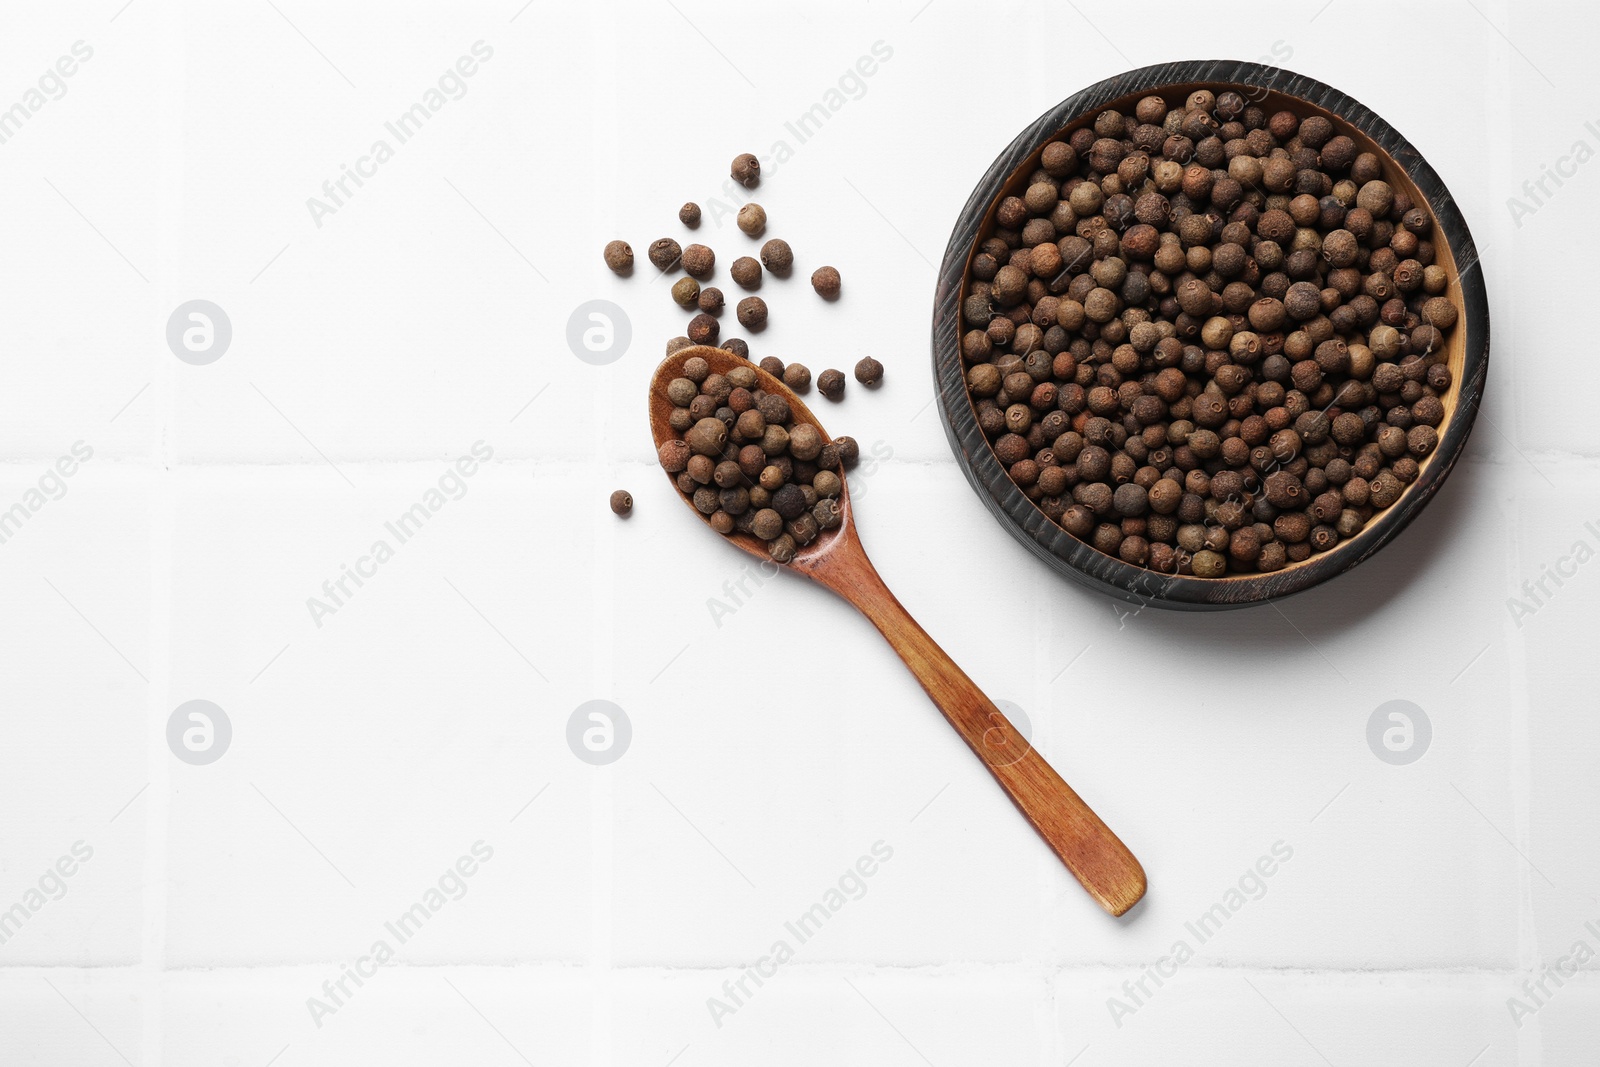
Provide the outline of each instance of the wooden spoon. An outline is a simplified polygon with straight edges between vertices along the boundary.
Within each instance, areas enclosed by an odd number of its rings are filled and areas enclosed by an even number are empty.
[[[926,692],[1027,818],[1094,899],[1112,915],[1122,915],[1146,893],[1147,880],[1139,862],[1109,828],[1029,744],[996,707],[905,610],[883,582],[863,550],[854,527],[844,471],[839,471],[844,486],[839,497],[842,524],[799,549],[786,568],[819,582],[856,607],[877,628],[918,679]],[[683,375],[684,362],[696,356],[706,360],[713,372],[725,374],[738,366],[755,370],[761,390],[784,397],[792,407],[792,424],[809,423],[829,442],[827,432],[799,398],[779,380],[726,350],[704,346],[682,349],[662,362],[652,378],[649,401],[650,424],[657,446],[679,436],[667,422],[673,406],[667,395],[667,383]],[[725,539],[762,560],[770,559],[765,543],[752,535],[735,532]]]

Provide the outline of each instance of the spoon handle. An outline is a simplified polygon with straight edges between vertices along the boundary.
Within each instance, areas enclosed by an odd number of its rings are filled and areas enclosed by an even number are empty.
[[[813,575],[860,610],[877,628],[918,679],[925,691],[1026,817],[1093,898],[1111,915],[1122,915],[1144,895],[1147,884],[1144,870],[1126,846],[1013,726],[989,698],[933,640],[898,601],[862,553],[842,569],[821,568]]]

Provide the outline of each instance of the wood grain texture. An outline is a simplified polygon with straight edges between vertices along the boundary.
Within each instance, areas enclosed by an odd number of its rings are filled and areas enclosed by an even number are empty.
[[[1442,180],[1410,142],[1358,101],[1318,81],[1282,69],[1241,61],[1186,61],[1147,67],[1110,78],[1069,97],[1023,131],[992,164],[962,210],[940,267],[932,332],[933,366],[939,411],[954,453],[969,482],[1001,525],[1057,572],[1123,600],[1162,607],[1203,610],[1239,607],[1295,594],[1349,570],[1395,539],[1436,493],[1463,451],[1472,427],[1487,375],[1490,331],[1487,297],[1471,232]],[[1363,531],[1333,549],[1273,573],[1210,579],[1161,574],[1100,553],[1050,520],[1010,479],[979,426],[966,386],[960,351],[960,306],[971,259],[983,237],[992,231],[995,210],[1003,197],[1021,192],[1045,144],[1089,122],[1105,108],[1130,109],[1138,98],[1156,91],[1175,101],[1196,88],[1237,91],[1266,110],[1325,115],[1363,151],[1374,151],[1387,160],[1390,182],[1433,212],[1437,261],[1450,277],[1449,295],[1457,301],[1462,316],[1447,340],[1446,358],[1455,379],[1444,401],[1446,411],[1438,446],[1396,503],[1374,516]]]
[[[1144,895],[1147,884],[1143,869],[1127,847],[1021,735],[992,702],[913,619],[882,581],[860,543],[851,514],[847,473],[841,470],[841,525],[799,550],[785,569],[815,580],[860,610],[913,672],[930,698],[1090,895],[1109,913],[1121,916]],[[672,406],[665,389],[691,356],[703,357],[718,374],[742,365],[756,371],[761,389],[788,399],[796,423],[810,424],[830,443],[826,430],[796,395],[772,375],[722,349],[693,346],[666,358],[657,369],[650,385],[649,413],[652,435],[657,444],[676,436],[667,423]],[[725,539],[762,560],[769,559],[764,542],[750,535],[735,533]],[[684,497],[699,523],[706,521]],[[666,475],[679,496],[673,475]]]

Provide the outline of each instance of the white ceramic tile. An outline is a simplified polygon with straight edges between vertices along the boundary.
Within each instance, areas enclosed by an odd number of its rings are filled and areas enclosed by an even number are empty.
[[[450,461],[357,471],[354,489],[325,467],[187,470],[177,481],[174,556],[185,561],[173,584],[173,699],[211,699],[234,721],[233,747],[216,764],[174,768],[170,833],[189,847],[172,849],[167,948],[176,961],[214,965],[244,953],[269,962],[322,959],[329,946],[363,942],[370,930],[410,906],[478,841],[494,854],[450,908],[453,944],[473,942],[484,960],[504,960],[527,950],[567,960],[581,954],[587,936],[583,924],[539,925],[529,901],[580,914],[588,904],[589,822],[588,769],[570,757],[563,740],[567,710],[591,696],[587,635],[592,609],[586,547],[573,541],[559,567],[525,549],[540,493],[563,493],[561,477],[495,467],[492,458],[466,476]],[[284,901],[259,923],[237,924],[231,901],[266,885]],[[397,525],[412,504],[439,505],[420,529]],[[323,581],[340,582],[346,568],[370,577],[325,591]],[[416,947],[433,960],[443,945]],[[507,593],[539,588],[538,598]]]
[[[1055,1047],[1048,987],[1026,975],[889,971],[854,968],[814,968],[794,960],[783,964],[770,957],[750,960],[750,971],[737,970],[630,975],[612,986],[613,1052],[617,1062],[669,1062],[673,1056],[722,1064],[760,1059],[781,1064],[811,1063],[842,1053],[857,1062],[889,1063],[1001,1061],[1011,1063],[1050,1063]],[[758,963],[767,977],[754,973]]]
[[[6,963],[112,965],[137,961],[142,947],[142,911],[147,883],[147,786],[159,758],[153,747],[150,680],[161,675],[153,653],[159,642],[160,611],[153,600],[155,539],[142,476],[93,451],[79,464],[68,452],[43,464],[9,464],[0,478],[6,540],[0,546],[0,593],[14,609],[0,614],[0,634],[7,652],[0,674],[8,697],[7,743],[0,752],[0,804],[6,813],[0,896],[0,956]]]
[[[360,983],[336,966],[229,972],[220,979],[201,972],[170,973],[163,982],[161,1012],[149,1024],[159,1032],[161,1063],[175,1065],[280,1063],[335,1064],[374,1059],[401,1065],[423,1065],[452,1059],[485,1063],[537,1062],[540,1057],[579,1063],[588,1054],[590,1041],[589,999],[582,988],[552,972],[531,973],[491,968],[362,965],[367,974]]]
[[[1084,1063],[1131,1064],[1150,1062],[1181,1048],[1205,1062],[1258,1064],[1371,1062],[1395,1059],[1426,1064],[1564,1062],[1528,1056],[1519,1045],[1523,1037],[1504,1006],[1506,981],[1496,976],[1421,972],[1414,975],[1244,971],[1201,967],[1170,957],[1161,974],[1132,973],[1121,980],[1065,973],[1053,983],[1058,1023],[1070,1056],[1076,1052]]]

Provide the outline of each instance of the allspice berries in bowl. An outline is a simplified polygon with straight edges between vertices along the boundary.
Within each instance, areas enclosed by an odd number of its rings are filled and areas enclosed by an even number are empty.
[[[1440,178],[1413,147],[1376,114],[1329,86],[1280,69],[1242,62],[1186,62],[1129,71],[1078,93],[1036,121],[992,165],[962,212],[941,267],[932,346],[941,417],[968,479],[1006,529],[1058,570],[1123,599],[1185,609],[1233,607],[1291,594],[1348,570],[1393,539],[1437,491],[1466,442],[1486,375],[1489,333],[1486,295],[1470,232]]]

